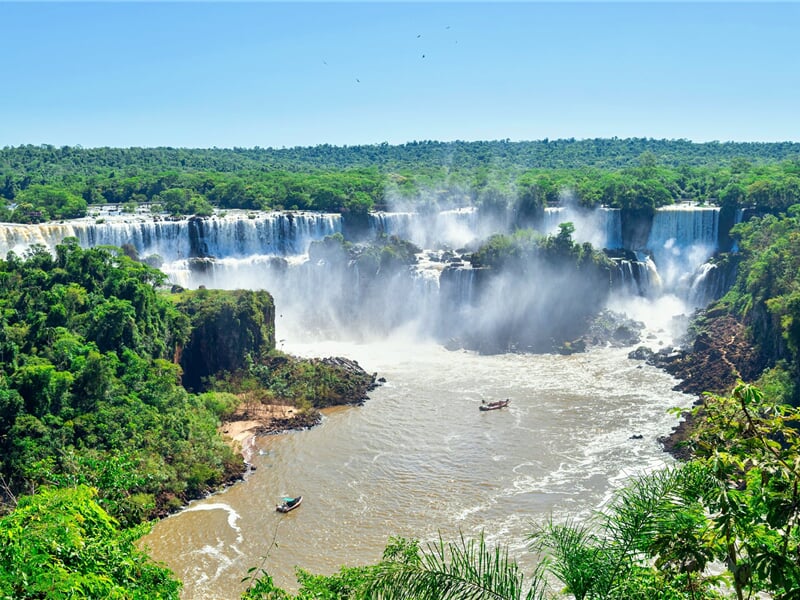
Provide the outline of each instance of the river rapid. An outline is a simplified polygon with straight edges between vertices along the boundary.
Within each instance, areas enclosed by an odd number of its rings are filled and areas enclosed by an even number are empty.
[[[165,562],[184,583],[183,599],[231,600],[239,597],[249,568],[263,565],[281,587],[296,590],[295,566],[327,575],[342,567],[377,562],[390,536],[412,537],[427,542],[439,538],[475,537],[484,531],[489,542],[505,545],[527,573],[535,562],[525,543],[532,524],[551,517],[589,517],[629,476],[662,467],[672,461],[656,441],[677,423],[669,408],[690,405],[693,398],[671,390],[677,381],[657,369],[627,358],[628,349],[603,348],[572,356],[516,354],[485,356],[400,337],[368,343],[293,341],[287,336],[283,350],[302,356],[348,356],[386,380],[363,406],[338,408],[327,412],[321,425],[313,429],[254,439],[250,459],[256,470],[243,481],[159,522],[142,541],[156,560]],[[282,495],[304,495],[303,506],[285,516],[274,509]],[[479,412],[480,402],[511,398],[508,409]]]

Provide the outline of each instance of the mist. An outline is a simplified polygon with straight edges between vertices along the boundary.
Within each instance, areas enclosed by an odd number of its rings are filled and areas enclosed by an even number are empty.
[[[712,269],[706,262],[716,250],[718,210],[681,206],[657,211],[646,241],[618,260],[619,274],[612,282],[592,280],[563,266],[536,260],[516,270],[473,269],[468,255],[493,233],[509,233],[511,220],[508,208],[438,206],[438,200],[423,211],[379,212],[371,215],[359,243],[352,245],[339,241],[320,243],[325,237],[343,232],[342,216],[311,213],[228,213],[209,218],[165,222],[143,217],[107,218],[102,224],[90,219],[56,225],[4,225],[0,237],[0,250],[6,251],[37,242],[53,249],[65,236],[76,236],[82,246],[132,244],[142,257],[158,254],[171,283],[188,288],[265,289],[275,297],[277,337],[310,340],[340,339],[367,342],[397,334],[486,352],[547,351],[580,335],[580,324],[606,307],[643,321],[663,344],[676,337],[674,316],[685,315],[708,300],[700,285]],[[562,207],[546,209],[544,221],[537,225],[541,233],[554,233],[562,222],[574,223],[574,242],[589,242],[596,248],[620,249],[625,242],[618,209],[581,209],[564,194]],[[401,239],[414,245],[397,245]]]
[[[681,333],[681,315],[686,316],[704,300],[691,292],[715,246],[704,225],[698,240],[693,222],[698,216],[706,222],[715,213],[690,210],[682,225],[674,212],[664,216],[672,225],[659,224],[657,214],[647,246],[636,249],[641,281],[603,288],[604,282],[586,281],[553,265],[542,263],[528,265],[524,274],[471,268],[467,254],[493,233],[508,232],[507,219],[502,216],[486,223],[477,207],[447,209],[436,212],[382,212],[372,215],[370,236],[397,236],[419,246],[414,263],[390,268],[357,260],[338,249],[309,253],[310,240],[303,253],[276,256],[269,254],[211,260],[204,265],[179,260],[166,268],[173,280],[186,287],[249,288],[266,289],[274,295],[277,307],[279,336],[303,339],[346,339],[364,343],[397,334],[480,351],[545,351],[580,334],[576,314],[587,318],[606,307],[643,322],[655,344],[673,343]],[[607,209],[588,210],[569,204],[546,212],[541,233],[554,233],[560,223],[570,221],[575,225],[574,241],[591,243],[596,248],[620,248],[622,241],[619,211]]]

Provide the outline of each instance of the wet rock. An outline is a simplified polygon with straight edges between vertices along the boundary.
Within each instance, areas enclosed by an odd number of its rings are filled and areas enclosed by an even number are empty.
[[[631,346],[640,342],[641,338],[641,333],[644,328],[644,323],[631,319],[623,314],[604,309],[591,323],[588,333],[584,337],[588,345],[622,347]]]
[[[648,360],[652,358],[655,352],[649,348],[643,346],[639,346],[639,347],[632,351],[628,354],[628,358],[635,360]]]

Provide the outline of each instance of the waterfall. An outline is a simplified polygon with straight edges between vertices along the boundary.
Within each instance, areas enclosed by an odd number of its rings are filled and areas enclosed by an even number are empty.
[[[616,293],[646,297],[656,297],[662,293],[662,282],[653,260],[648,256],[637,255],[635,259],[629,258],[616,258],[612,259],[617,265],[617,270],[612,276],[611,289]]]
[[[651,254],[660,275],[667,289],[671,291],[679,291],[686,287],[688,278],[704,263],[709,259],[718,248],[719,232],[718,227],[719,207],[699,207],[691,205],[677,205],[658,209],[653,219],[646,250]]]
[[[709,301],[714,299],[714,295],[709,284],[713,273],[718,269],[717,265],[710,263],[704,263],[693,276],[689,290],[688,299],[691,306],[705,306]]]
[[[722,297],[734,283],[738,272],[739,256],[734,254],[724,257],[719,261],[703,263],[692,276],[689,287],[688,300],[690,306],[694,308],[706,306],[710,303]]]
[[[534,327],[534,317],[543,329],[555,324],[554,315],[570,308],[568,304],[584,302],[598,289],[609,290],[603,282],[587,287],[573,280],[573,296],[558,295],[567,274],[547,269],[523,280],[509,273],[507,277],[495,277],[491,269],[473,269],[462,252],[450,250],[507,230],[497,227],[497,221],[471,207],[435,213],[385,212],[371,214],[366,222],[375,236],[382,233],[409,239],[422,249],[413,266],[381,269],[381,259],[367,252],[355,260],[334,241],[329,250],[309,251],[311,243],[342,231],[342,218],[338,214],[230,211],[207,218],[171,219],[149,215],[104,215],[65,222],[34,225],[0,224],[0,254],[13,250],[19,254],[35,243],[53,250],[65,237],[76,237],[82,247],[132,244],[142,258],[157,253],[171,282],[186,287],[265,289],[273,293],[278,309],[306,328],[343,331],[366,337],[404,326],[445,339],[491,337],[494,327],[507,321],[517,323],[503,334],[510,341],[517,333],[514,327]],[[646,247],[624,250],[620,209],[547,208],[541,227],[555,233],[560,222],[571,221],[575,227],[574,240],[606,248],[617,266],[610,283],[614,296],[637,298],[644,302],[669,294],[697,308],[722,295],[732,280],[731,270],[704,264],[717,247],[719,209],[681,206],[657,210],[650,227]]]
[[[735,215],[735,220],[734,224],[738,224],[743,222],[745,214],[746,209],[742,208],[737,208]],[[734,240],[731,248],[731,252],[736,253],[739,251],[738,244],[738,240]]]
[[[253,213],[231,211],[211,218],[193,218],[172,220],[154,217],[116,216],[98,219],[86,218],[55,224],[24,225],[12,224],[0,224],[0,254],[4,255],[11,250],[19,253],[33,244],[42,244],[52,251],[65,237],[76,237],[82,248],[103,245],[121,246],[131,243],[142,257],[157,253],[167,262],[195,257],[214,256],[222,258],[272,254],[284,256],[306,253],[310,242],[341,231],[341,218],[339,214],[281,212]]]
[[[410,234],[414,220],[418,214],[411,212],[378,212],[369,214],[369,224],[374,237],[382,234],[391,235],[395,235],[404,239],[410,239]]]
[[[409,240],[421,248],[435,248],[444,246],[452,248],[461,248],[477,238],[484,237],[492,232],[482,230],[477,209],[472,206],[437,212],[379,212],[371,214],[369,218],[370,227],[374,235],[382,234],[393,235]]]

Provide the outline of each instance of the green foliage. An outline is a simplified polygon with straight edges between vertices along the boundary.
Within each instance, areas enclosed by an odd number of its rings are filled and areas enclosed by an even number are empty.
[[[42,248],[32,247],[23,261],[11,253],[0,265],[0,318],[4,319],[0,339],[0,474],[13,495],[31,491],[44,484],[62,486],[84,484],[96,487],[100,504],[127,527],[214,488],[241,472],[241,460],[224,444],[216,432],[219,416],[228,408],[225,399],[215,402],[190,396],[180,384],[180,367],[172,362],[177,350],[189,336],[189,320],[158,288],[164,280],[161,273],[130,259],[117,249],[105,248],[81,249],[73,238],[56,247],[55,257]]]
[[[203,381],[224,371],[235,372],[245,368],[248,363],[259,360],[275,348],[274,321],[275,310],[272,297],[268,292],[243,290],[231,291],[201,289],[183,293],[177,303],[180,310],[189,317],[191,324],[191,333],[182,354],[181,361],[184,371],[183,383],[188,389],[201,391],[205,389]]]
[[[112,598],[121,600],[178,599],[181,585],[166,568],[153,564],[144,553],[134,545],[134,540],[145,532],[141,529],[120,532],[114,520],[95,502],[95,493],[91,488],[79,486],[57,490],[45,490],[34,496],[22,497],[12,513],[0,519],[0,597],[18,600],[45,598]]]
[[[87,205],[111,202],[130,207],[148,202],[172,214],[208,216],[215,208],[316,210],[341,213],[358,218],[374,208],[384,208],[397,198],[423,209],[475,204],[490,212],[513,205],[518,226],[525,227],[549,204],[572,198],[583,206],[604,205],[647,210],[682,199],[752,206],[773,212],[783,210],[800,199],[799,145],[795,144],[696,144],[683,140],[613,139],[567,140],[528,142],[414,142],[403,145],[335,147],[327,145],[286,149],[185,149],[163,148],[94,149],[25,146],[0,149],[0,196],[14,203],[15,210],[0,210],[1,218],[19,222],[38,222],[86,215]]]
[[[800,292],[798,286],[800,275],[800,205],[794,205],[786,214],[766,216],[749,220],[734,227],[732,234],[738,241],[741,260],[736,283],[720,302],[720,307],[741,319],[750,327],[752,343],[758,350],[762,364],[768,368],[782,362],[783,368],[789,373],[795,388],[794,392],[788,387],[783,394],[797,402],[797,382],[800,377]]]
[[[766,400],[759,389],[746,384],[739,384],[730,397],[708,397],[703,407],[704,417],[694,433],[692,440],[698,462],[707,469],[711,484],[701,498],[709,513],[715,559],[724,561],[730,573],[733,586],[739,599],[755,591],[765,591],[779,598],[795,597],[800,591],[800,566],[796,559],[800,546],[797,524],[800,520],[800,496],[797,489],[800,478],[800,413],[792,407]]]
[[[381,562],[376,571],[370,578],[367,588],[367,597],[395,600],[501,599],[510,600],[542,598],[544,593],[544,579],[538,570],[527,582],[515,561],[509,559],[506,548],[488,548],[482,536],[477,540],[466,540],[462,536],[458,542],[446,543],[440,539],[438,543],[429,545],[426,552],[411,555],[404,553],[398,557],[393,555]]]
[[[263,570],[253,579],[254,568],[246,579],[251,582],[242,598],[250,600],[367,600],[522,600],[532,600],[544,597],[544,578],[539,570],[526,580],[515,561],[509,559],[506,549],[488,547],[482,536],[477,540],[467,540],[463,537],[456,543],[447,543],[440,539],[437,544],[429,544],[423,552],[417,541],[391,537],[379,564],[360,567],[343,567],[339,572],[329,576],[313,575],[299,568],[297,574],[300,589],[293,597],[275,586],[271,577]]]
[[[53,219],[70,219],[86,216],[87,210],[87,202],[80,196],[67,189],[52,185],[32,185],[19,193],[15,200],[18,205],[11,216],[12,221],[34,223]]]
[[[524,271],[534,269],[543,261],[560,268],[568,265],[576,269],[586,269],[604,271],[612,268],[611,262],[604,253],[596,251],[590,244],[580,244],[573,242],[572,235],[575,230],[573,223],[566,222],[559,225],[559,234],[544,236],[533,230],[519,229],[510,235],[494,234],[472,254],[470,259],[473,267],[513,268]]]

